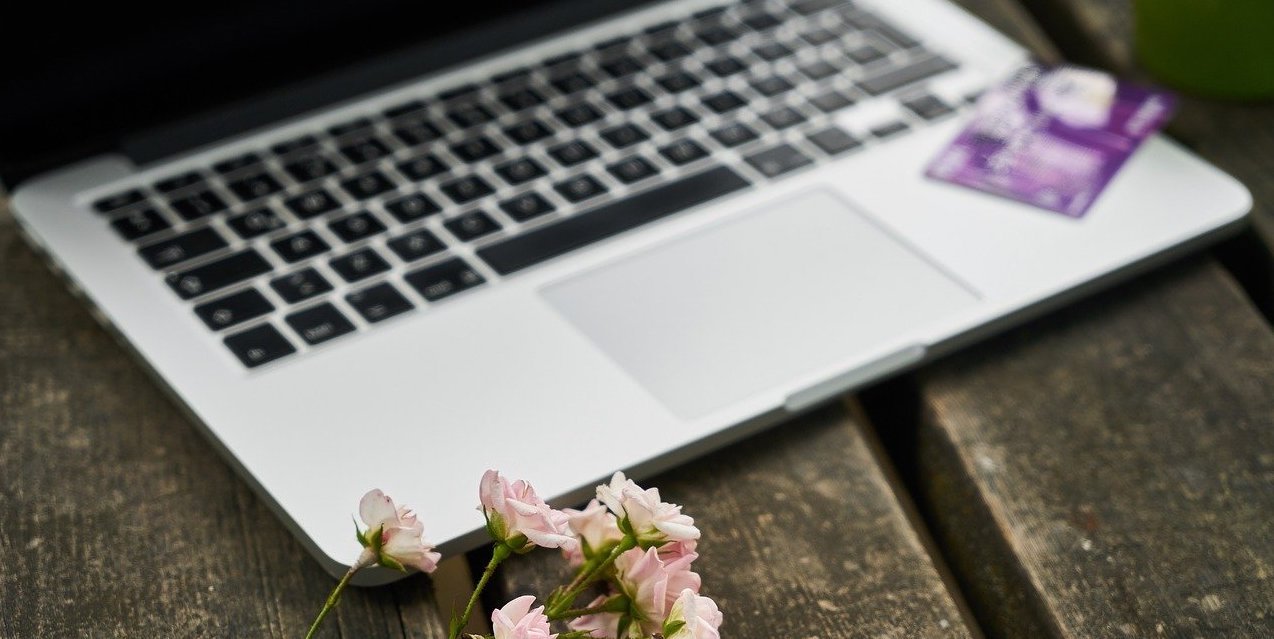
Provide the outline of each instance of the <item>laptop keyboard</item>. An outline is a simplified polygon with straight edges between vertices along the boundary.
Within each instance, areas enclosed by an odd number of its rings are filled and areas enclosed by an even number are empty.
[[[656,24],[635,33],[497,74],[487,82],[467,84],[315,131],[100,199],[93,205],[124,240],[137,244],[140,257],[163,276],[178,298],[192,304],[194,313],[249,369],[365,329],[383,320],[423,309],[526,268],[695,206],[907,131],[951,112],[955,107],[924,91],[922,82],[957,67],[901,30],[845,0],[753,0],[699,12],[689,20]],[[863,132],[849,132],[832,121],[838,112],[901,90],[899,117]]]

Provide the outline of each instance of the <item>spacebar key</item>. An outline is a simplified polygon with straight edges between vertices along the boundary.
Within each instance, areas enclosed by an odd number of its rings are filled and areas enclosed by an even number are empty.
[[[747,187],[750,183],[729,168],[717,167],[691,177],[631,196],[596,209],[578,214],[562,221],[478,250],[477,254],[501,275],[506,275],[604,239]]]

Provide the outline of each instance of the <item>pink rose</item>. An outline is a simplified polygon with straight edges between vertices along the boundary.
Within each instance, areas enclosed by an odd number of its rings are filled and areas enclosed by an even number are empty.
[[[698,554],[690,553],[670,561],[665,561],[659,557],[657,549],[651,548],[644,551],[639,548],[635,548],[620,555],[615,562],[616,578],[624,594],[629,598],[632,610],[643,631],[648,634],[661,630],[664,621],[680,593],[687,589],[697,593],[700,588],[701,580],[698,574],[690,570],[690,566]]]
[[[643,489],[620,472],[616,472],[608,485],[602,485],[597,487],[597,498],[619,517],[626,520],[641,546],[646,548],[668,542],[697,540],[701,532],[695,527],[693,518],[681,513],[681,506],[661,501],[658,488]]]
[[[592,637],[605,638],[616,638],[618,634],[618,627],[621,620],[621,613],[606,612],[578,617],[568,622],[568,627],[573,631],[589,633]],[[594,608],[602,605],[609,597],[605,595],[600,595],[584,608]]]
[[[568,516],[563,512],[551,509],[535,492],[529,484],[521,480],[511,483],[494,470],[489,470],[483,475],[480,486],[480,499],[487,522],[487,528],[492,537],[517,552],[527,552],[534,546],[568,549],[577,543],[568,526]]]
[[[530,610],[535,598],[529,594],[512,600],[502,608],[494,610],[491,617],[494,639],[555,639],[558,635],[551,632],[549,621],[544,612],[544,606]]]
[[[370,563],[369,559],[388,567],[404,570],[409,567],[428,573],[433,572],[441,555],[433,550],[433,546],[422,539],[424,526],[407,506],[395,507],[394,502],[379,489],[372,489],[361,499],[359,509],[360,517],[368,528],[358,535],[366,550],[360,562]]]
[[[607,553],[611,547],[622,539],[623,533],[619,530],[617,517],[595,499],[590,501],[583,510],[567,509],[562,510],[567,514],[570,528],[580,543],[564,549],[564,553],[570,565],[577,566],[596,555]]]
[[[662,632],[665,639],[720,639],[719,628],[723,621],[723,616],[713,599],[699,595],[690,588],[682,591],[671,607],[668,617],[664,622]]]

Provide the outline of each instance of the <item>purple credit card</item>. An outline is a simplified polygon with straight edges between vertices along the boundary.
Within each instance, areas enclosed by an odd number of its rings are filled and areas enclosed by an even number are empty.
[[[1113,176],[1144,139],[1162,127],[1174,111],[1176,99],[1170,92],[1125,83],[1099,71],[1067,66],[1050,68],[1028,65],[1002,85],[987,91],[978,101],[971,122],[927,168],[927,176],[1014,199],[1075,218],[1082,217]]]

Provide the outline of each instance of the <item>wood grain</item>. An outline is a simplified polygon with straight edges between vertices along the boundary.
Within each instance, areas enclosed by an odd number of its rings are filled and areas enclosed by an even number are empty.
[[[962,620],[961,613],[893,492],[893,487],[854,420],[839,405],[821,410],[643,483],[660,488],[664,499],[682,504],[704,533],[696,568],[703,575],[703,592],[719,602],[727,619],[722,636],[738,639],[873,637],[975,637]],[[500,579],[504,597],[548,592],[564,578],[564,562],[554,553],[542,552],[510,560]]]
[[[0,209],[0,420],[0,559],[0,637],[301,637],[333,582],[222,461],[175,406],[91,317],[18,237],[11,217]],[[425,577],[413,577],[390,588],[350,591],[325,629],[324,637],[441,637],[431,589]]]
[[[940,363],[917,376],[924,417],[918,438],[922,503],[985,631],[995,637],[1268,637],[1274,635],[1274,356],[1274,335],[1217,263],[1200,259],[1144,278]]]

